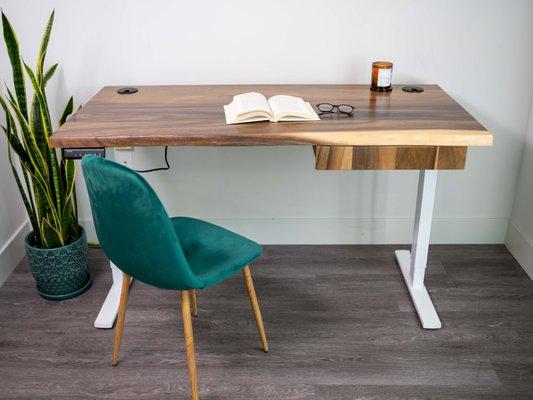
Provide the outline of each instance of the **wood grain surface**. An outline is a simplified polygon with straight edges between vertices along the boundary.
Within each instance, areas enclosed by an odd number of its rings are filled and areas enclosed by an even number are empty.
[[[116,94],[117,87],[104,87],[50,138],[53,147],[90,147],[157,146],[165,145],[184,146],[328,145],[335,146],[488,146],[492,144],[492,135],[455,101],[436,85],[424,85],[425,91],[421,93],[406,93],[401,90],[401,85],[395,85],[393,92],[381,93],[370,91],[367,85],[247,85],[193,86],[140,86],[138,93],[126,95]],[[317,103],[323,102],[352,104],[356,109],[352,117],[335,114],[322,115],[320,121],[271,123],[259,122],[248,124],[226,125],[222,106],[231,102],[233,95],[250,91],[258,91],[269,97],[276,94],[287,94],[301,97],[315,107]]]
[[[468,147],[424,146],[360,146],[356,147],[348,146],[314,146],[315,157],[316,161],[315,166],[316,170],[395,170],[404,169],[427,170],[437,169],[460,170],[465,168]]]
[[[265,252],[253,265],[255,288],[259,297],[270,346],[268,355],[262,351],[243,280],[240,273],[219,285],[197,292],[199,316],[193,319],[200,400],[427,400],[531,400],[533,388],[533,283],[503,245],[450,245],[430,247],[426,284],[443,324],[441,331],[422,329],[392,251],[407,246],[264,246]],[[99,250],[91,249],[89,263],[94,285],[78,298],[61,302],[51,302],[39,298],[27,262],[23,261],[0,289],[0,400],[85,399],[191,399],[178,293],[159,289],[134,281],[131,288],[119,367],[111,367],[109,358],[113,344],[113,330],[95,329],[92,325],[111,283],[108,259]]]

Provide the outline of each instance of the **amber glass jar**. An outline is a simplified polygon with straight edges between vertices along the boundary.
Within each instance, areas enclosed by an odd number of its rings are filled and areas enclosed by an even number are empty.
[[[392,82],[392,69],[393,65],[391,62],[381,61],[377,61],[372,63],[372,73],[371,90],[383,92],[391,91],[392,89],[391,80]]]

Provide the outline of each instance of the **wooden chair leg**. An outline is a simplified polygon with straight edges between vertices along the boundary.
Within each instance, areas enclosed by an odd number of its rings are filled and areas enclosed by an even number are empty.
[[[246,266],[242,271],[246,284],[253,312],[255,317],[257,328],[259,333],[263,348],[264,352],[268,352],[269,350],[268,344],[266,336],[262,317],[257,298],[251,274],[249,266]]]
[[[113,352],[112,365],[116,366],[118,362],[123,330],[125,321],[126,309],[128,299],[131,277],[123,272],[123,276],[121,292],[117,320],[115,330],[114,345]]]
[[[198,395],[197,378],[196,367],[195,352],[193,334],[191,313],[190,300],[191,296],[190,291],[184,290],[180,292],[181,304],[183,323],[185,344],[188,366],[192,397],[193,400],[198,400]]]
[[[196,317],[198,316],[197,301],[196,291],[193,289],[194,290],[190,290],[191,300],[191,304],[192,316]]]

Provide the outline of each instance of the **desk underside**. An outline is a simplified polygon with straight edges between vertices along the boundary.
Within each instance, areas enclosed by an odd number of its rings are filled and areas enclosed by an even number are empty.
[[[465,168],[467,152],[467,146],[420,146],[416,147],[400,146],[361,146],[357,147],[345,146],[314,146],[316,170],[403,170],[409,169],[418,170],[460,170]]]

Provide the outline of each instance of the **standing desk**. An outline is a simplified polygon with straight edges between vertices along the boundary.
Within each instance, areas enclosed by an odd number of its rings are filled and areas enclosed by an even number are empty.
[[[117,94],[118,87],[105,87],[98,93],[50,137],[51,146],[59,148],[107,148],[107,154],[113,153],[117,162],[134,167],[135,146],[307,146],[315,154],[315,170],[395,170],[408,169],[419,170],[419,178],[412,245],[411,250],[396,250],[395,255],[423,327],[427,329],[439,329],[441,322],[424,284],[437,175],[439,169],[461,170],[465,168],[468,146],[492,146],[492,135],[466,111],[437,85],[424,85],[424,93],[406,93],[396,84],[392,92],[380,93],[370,91],[366,85],[202,85],[198,86],[140,86],[138,93],[125,95]],[[320,121],[275,123],[261,122],[246,124],[226,125],[222,106],[231,102],[233,95],[251,91],[261,92],[268,97],[278,94],[286,94],[301,97],[313,105],[322,102],[354,105],[356,109],[352,117],[333,115],[322,116]],[[118,268],[111,264],[113,283],[95,322],[95,328],[111,328],[117,315],[122,276]]]

